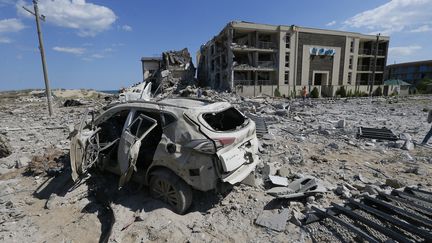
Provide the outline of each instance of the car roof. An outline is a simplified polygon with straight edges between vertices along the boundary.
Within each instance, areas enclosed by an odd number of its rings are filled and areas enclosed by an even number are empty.
[[[113,107],[136,107],[157,108],[157,106],[160,106],[173,107],[183,109],[199,108],[213,103],[213,102],[201,99],[187,98],[170,98],[168,99],[164,99],[160,101],[157,102],[153,101],[149,101],[139,100],[123,102],[113,103],[104,108],[106,110]]]
[[[204,100],[195,99],[189,98],[190,99],[184,98],[168,98],[170,99],[165,99],[160,101],[159,103],[178,106],[186,108],[195,108],[205,106],[211,103],[211,102]]]

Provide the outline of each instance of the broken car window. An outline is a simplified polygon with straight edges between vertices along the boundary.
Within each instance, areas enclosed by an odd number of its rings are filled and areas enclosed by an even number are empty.
[[[146,117],[140,116],[132,123],[128,129],[129,129],[130,133],[139,138],[149,129],[150,129],[153,124],[154,123],[150,120],[144,118]]]
[[[247,120],[238,110],[232,107],[228,109],[220,112],[216,112],[203,114],[203,118],[214,130],[219,131],[225,131],[234,130],[244,125]]]

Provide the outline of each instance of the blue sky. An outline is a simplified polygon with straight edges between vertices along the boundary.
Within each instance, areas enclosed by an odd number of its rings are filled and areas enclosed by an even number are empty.
[[[39,0],[40,12],[46,16],[47,21],[42,25],[50,80],[52,88],[92,88],[101,90],[114,89],[127,86],[142,80],[140,57],[160,55],[162,51],[187,47],[194,57],[199,47],[218,33],[229,21],[240,20],[261,23],[292,25],[353,31],[365,33],[383,33],[391,36],[389,63],[430,59],[432,55],[432,0],[328,0],[324,1],[306,0],[298,1],[276,0],[272,1],[230,0],[209,1],[201,0],[168,1],[116,0]],[[20,6],[25,5],[32,8],[30,0],[0,0],[0,70],[0,90],[6,90],[30,88],[43,88],[44,84],[34,20]]]

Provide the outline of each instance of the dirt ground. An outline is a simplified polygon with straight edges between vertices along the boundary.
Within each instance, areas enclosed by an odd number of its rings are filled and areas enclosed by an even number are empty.
[[[106,100],[94,98],[83,100],[84,106],[64,107],[62,98],[56,98],[54,117],[47,116],[45,99],[28,96],[0,98],[0,133],[8,139],[13,151],[10,156],[0,159],[0,242],[94,242],[106,240],[115,242],[313,242],[312,238],[303,228],[296,225],[297,212],[304,215],[314,206],[325,208],[332,202],[340,203],[348,197],[354,197],[367,193],[372,194],[369,185],[378,190],[389,190],[393,188],[413,185],[430,191],[432,187],[432,147],[416,146],[409,150],[403,149],[404,139],[395,142],[356,138],[357,127],[387,127],[397,135],[404,133],[410,135],[413,142],[420,142],[431,126],[426,123],[427,109],[432,109],[432,96],[401,98],[318,100],[307,101],[263,98],[249,99],[226,94],[212,94],[211,100],[228,100],[244,112],[251,112],[265,119],[268,125],[269,133],[260,139],[261,162],[255,173],[256,187],[243,184],[237,185],[229,193],[221,195],[213,192],[194,192],[194,200],[191,208],[186,215],[178,215],[169,210],[166,205],[149,197],[148,189],[132,183],[117,191],[117,176],[93,170],[91,177],[76,184],[71,183],[68,161],[69,133],[87,107],[102,107]],[[265,192],[272,186],[267,177],[270,175],[283,175],[291,180],[307,175],[314,176],[323,182],[327,192],[296,200],[276,199]],[[290,215],[283,230],[277,231],[257,225],[254,221],[262,214],[276,213],[285,208],[289,209]],[[337,125],[342,119],[344,124]],[[41,156],[39,160],[33,156]]]

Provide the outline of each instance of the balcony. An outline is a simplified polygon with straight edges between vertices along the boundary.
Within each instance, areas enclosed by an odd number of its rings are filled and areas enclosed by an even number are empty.
[[[274,49],[275,47],[274,43],[272,42],[258,41],[258,45],[257,47],[261,49]]]
[[[257,83],[255,84],[260,85],[277,85],[277,80],[257,80]]]
[[[254,85],[254,80],[234,80],[234,85],[245,85],[247,86]]]
[[[274,68],[275,66],[275,65],[274,61],[258,61],[257,65],[258,63],[258,66],[256,67],[261,68]]]
[[[373,65],[358,65],[357,67],[357,71],[371,71],[372,73],[373,69]],[[377,64],[375,71],[380,72],[384,71],[384,66],[378,65]]]
[[[363,48],[364,49],[359,49],[359,54],[362,55],[375,55],[375,49],[371,49]],[[385,56],[385,50],[381,50],[379,49],[377,53],[378,56]]]
[[[254,84],[259,85],[277,85],[277,80],[258,80],[257,79],[256,84],[254,80],[234,80],[234,84],[235,86],[238,85],[253,86]]]

